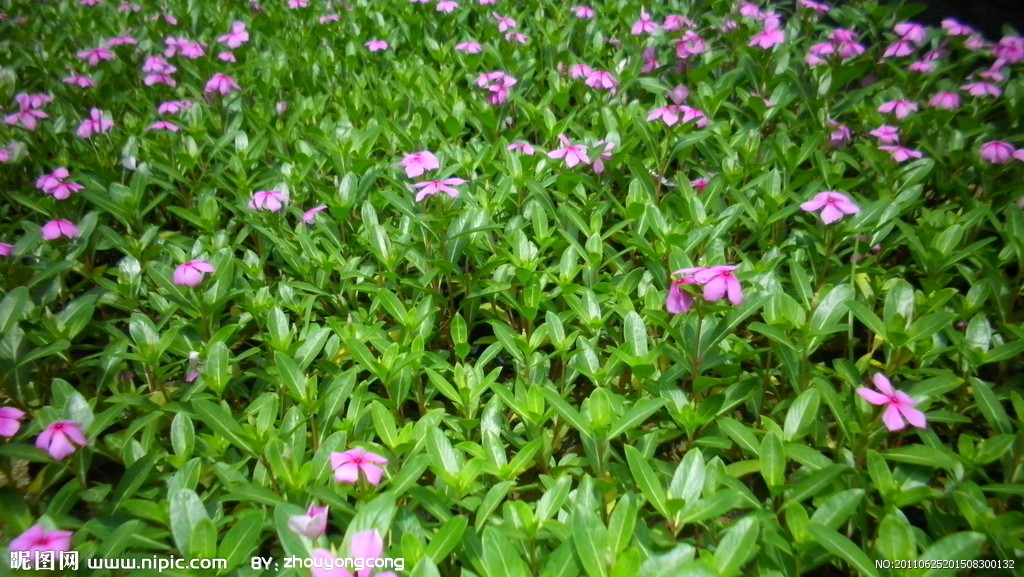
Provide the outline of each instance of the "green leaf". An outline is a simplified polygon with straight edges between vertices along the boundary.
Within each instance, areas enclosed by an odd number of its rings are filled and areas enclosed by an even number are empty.
[[[29,314],[34,306],[30,302],[30,296],[28,288],[24,286],[19,286],[8,292],[0,303],[0,335],[6,335],[17,322]]]
[[[646,500],[663,516],[669,518],[665,489],[648,462],[647,458],[642,455],[636,448],[630,445],[624,447],[628,465],[633,477]]]
[[[648,353],[648,335],[642,318],[635,311],[631,311],[625,315],[623,331],[628,352],[636,359],[640,359],[646,357]]]
[[[769,432],[763,439],[760,448],[761,473],[767,484],[772,489],[782,486],[785,482],[785,474],[786,458],[784,449],[781,440],[774,432]]]
[[[742,566],[750,560],[758,551],[757,543],[759,532],[759,525],[756,519],[748,516],[738,521],[728,530],[716,549],[714,555],[715,564],[719,574],[724,577],[729,577],[742,574]]]
[[[1013,433],[1013,428],[1008,415],[998,398],[987,383],[977,378],[970,378],[971,385],[978,408],[987,421],[998,433],[1009,434]]]
[[[982,548],[987,540],[984,534],[973,532],[958,532],[944,537],[936,541],[924,551],[919,560],[941,560],[954,559],[971,560],[980,558]],[[922,577],[937,577],[946,575],[950,572],[946,569],[930,569],[922,573]]]
[[[280,351],[275,351],[274,355],[275,365],[280,381],[285,387],[294,399],[298,401],[306,407],[310,401],[307,380],[295,360],[286,354]]]
[[[211,428],[214,432],[230,441],[234,445],[250,455],[256,454],[251,440],[238,423],[224,407],[206,400],[193,400],[191,403],[194,410],[204,423]]]
[[[820,392],[816,389],[808,389],[799,395],[790,406],[785,420],[783,440],[789,442],[797,440],[806,434],[811,425],[818,418],[818,411],[820,400]]]
[[[425,555],[436,563],[442,563],[445,559],[458,545],[462,539],[469,522],[468,517],[460,515],[451,518],[435,532],[426,548]]]
[[[607,439],[612,439],[624,433],[637,428],[651,416],[658,412],[665,404],[664,399],[658,398],[644,398],[639,401],[611,427],[607,434]]]
[[[838,530],[841,525],[860,509],[860,505],[865,495],[865,489],[849,489],[829,496],[822,499],[817,509],[811,517],[811,521],[829,529]]]
[[[876,547],[879,557],[886,560],[908,559],[917,559],[917,551],[913,528],[902,515],[898,516],[890,514],[883,519],[879,526]]]
[[[526,577],[531,574],[528,567],[520,555],[518,548],[502,535],[500,531],[494,527],[487,527],[484,531],[482,541],[482,563],[485,577]]]
[[[262,510],[247,510],[236,517],[235,521],[224,537],[219,546],[217,557],[227,559],[229,570],[248,563],[252,557],[259,553],[258,548],[262,540],[262,534],[264,529],[265,515]]]
[[[847,303],[853,300],[853,288],[847,284],[833,286],[822,298],[811,317],[809,328],[809,334],[813,336],[823,336],[838,330],[836,323],[848,310]]]
[[[583,567],[589,577],[609,577],[609,549],[610,539],[607,529],[595,513],[577,506],[573,512],[571,522],[574,546],[576,550],[578,560]]]
[[[879,577],[874,564],[856,544],[836,531],[812,522],[805,527],[807,531],[813,539],[827,551],[845,561],[863,577]]]
[[[910,445],[882,453],[885,458],[890,461],[902,462],[934,468],[941,468],[952,471],[957,467],[958,461],[953,455],[935,448],[922,445]]]
[[[579,412],[566,402],[554,389],[544,388],[543,393],[546,400],[559,415],[583,436],[592,438],[593,434],[590,427]]]
[[[194,551],[192,547],[192,538],[195,528],[202,521],[210,522],[209,517],[202,502],[197,494],[193,490],[183,489],[171,495],[169,501],[169,522],[174,542],[185,557],[199,556],[198,551]]]

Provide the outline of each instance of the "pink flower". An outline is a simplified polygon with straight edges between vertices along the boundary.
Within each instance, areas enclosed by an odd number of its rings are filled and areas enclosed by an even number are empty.
[[[222,61],[232,63],[236,63],[236,58],[233,53],[229,51],[225,51],[218,54],[217,58]]]
[[[885,114],[892,113],[898,119],[903,119],[913,112],[917,112],[918,108],[916,104],[910,101],[902,100],[894,100],[882,104],[878,109],[879,112]]]
[[[119,13],[130,12],[137,12],[141,11],[141,6],[130,2],[124,1],[119,5],[118,10]]]
[[[299,535],[304,536],[311,540],[315,540],[325,534],[328,518],[328,507],[309,506],[306,515],[300,515],[289,517],[288,526],[290,530]]]
[[[891,125],[884,125],[868,133],[877,138],[881,144],[887,144],[899,142],[899,128]]]
[[[999,141],[992,141],[982,144],[979,150],[979,154],[983,161],[993,164],[1006,164],[1014,154],[1015,148],[1011,145],[1005,142]]]
[[[847,143],[852,140],[853,136],[851,130],[847,126],[830,120],[829,123],[835,129],[831,132],[829,140],[830,145],[835,148],[841,148]]]
[[[56,553],[69,551],[71,547],[71,540],[73,533],[69,531],[49,531],[41,524],[37,524],[12,540],[9,546],[10,552],[41,552],[45,551]],[[29,563],[34,565],[36,558],[30,557]],[[15,556],[11,555],[12,563]]]
[[[820,215],[824,224],[828,225],[841,220],[844,216],[856,214],[860,212],[860,208],[855,204],[844,194],[832,191],[827,191],[816,194],[812,200],[805,202],[800,205],[803,210],[809,212],[816,212],[820,211]]]
[[[873,383],[880,393],[864,387],[856,389],[857,394],[873,405],[886,405],[887,407],[883,415],[883,422],[890,431],[899,431],[905,428],[907,423],[918,428],[926,428],[926,416],[920,411],[913,408],[917,402],[901,391],[895,391],[887,377],[880,373],[876,373],[872,378]]]
[[[594,70],[587,65],[583,64],[578,64],[570,67],[568,71],[570,78],[576,79],[585,78],[589,76]]]
[[[0,257],[7,258],[11,256],[13,252],[14,246],[8,243],[4,243],[0,242]]]
[[[914,53],[915,47],[914,43],[906,39],[901,38],[887,47],[883,55],[884,58],[904,57]]]
[[[10,115],[5,118],[5,122],[9,125],[19,125],[33,132],[38,125],[38,119],[45,119],[49,116],[39,108],[53,100],[48,95],[42,94],[35,94],[19,93],[14,97],[19,106],[19,111]]]
[[[90,111],[90,117],[82,122],[77,131],[77,136],[81,138],[87,139],[96,134],[102,134],[108,131],[114,126],[114,122],[108,118],[102,110],[93,107]]]
[[[74,74],[63,79],[64,83],[82,88],[90,88],[95,86],[95,82],[89,77],[84,75]]]
[[[104,45],[109,48],[110,48],[122,45],[135,45],[138,43],[136,39],[130,36],[120,36],[118,37],[112,38],[105,42]]]
[[[60,461],[74,453],[76,449],[75,445],[86,446],[87,442],[80,424],[73,421],[58,421],[50,425],[40,434],[35,443],[36,447],[47,451],[54,460]]]
[[[616,147],[616,143],[606,142],[602,140],[594,144],[594,149],[600,149],[603,151],[594,159],[593,166],[595,173],[602,174],[605,168],[603,161],[611,159],[612,155],[611,153]]]
[[[147,75],[144,79],[144,84],[147,86],[152,86],[158,84],[164,84],[171,87],[175,87],[177,85],[175,80],[170,75],[163,73],[159,73],[157,74],[153,74]]]
[[[37,180],[37,186],[43,193],[51,195],[57,200],[66,200],[70,195],[84,189],[82,185],[71,182],[64,182],[70,176],[67,168],[61,167],[51,173],[44,175]]]
[[[563,148],[553,150],[548,153],[548,157],[552,159],[565,159],[565,163],[568,168],[572,168],[582,163],[587,165],[591,162],[587,155],[587,146],[583,145],[572,145],[568,138],[564,135],[560,134],[558,138],[563,143]]]
[[[438,2],[435,8],[437,12],[447,13],[451,13],[459,8],[459,4],[452,0],[442,0]]]
[[[957,93],[949,92],[940,92],[933,97],[929,102],[929,105],[935,108],[950,110],[954,110],[960,107],[960,97]]]
[[[668,105],[653,110],[646,119],[649,123],[660,119],[665,125],[671,127],[680,121],[680,105]]]
[[[592,88],[599,89],[608,90],[614,93],[618,85],[617,81],[611,73],[603,71],[592,71],[587,77],[585,81],[586,85]]]
[[[304,212],[303,217],[303,222],[308,225],[313,224],[318,213],[323,211],[327,209],[327,205],[319,205],[315,207]]]
[[[1024,37],[1018,36],[1004,36],[992,50],[993,56],[1006,64],[1011,65],[1024,62]]]
[[[416,178],[422,175],[427,171],[439,168],[439,162],[436,156],[430,151],[422,151],[405,155],[401,162],[395,165],[404,168],[408,178]]]
[[[895,26],[893,30],[901,39],[907,40],[916,44],[920,44],[924,42],[926,38],[926,31],[925,27],[919,24],[911,22],[903,22]]]
[[[384,457],[368,451],[362,448],[357,448],[344,452],[333,452],[330,458],[336,481],[340,483],[349,483],[353,484],[357,482],[361,472],[367,482],[375,486],[379,485],[383,472],[383,466],[389,462]]]
[[[414,188],[419,190],[414,199],[419,203],[427,197],[438,193],[443,192],[454,198],[459,195],[459,191],[452,187],[464,184],[468,181],[460,178],[450,178],[444,180],[419,182],[412,185]]]
[[[528,143],[516,141],[506,147],[507,151],[518,152],[525,155],[531,156],[535,154],[535,150],[533,146]]]
[[[820,13],[825,13],[829,12],[830,8],[827,4],[817,2],[813,0],[797,0],[797,4],[801,7],[807,9]]]
[[[709,177],[701,177],[691,181],[691,187],[699,194],[704,192],[709,183]]]
[[[978,97],[990,96],[993,97],[999,97],[1002,93],[1001,89],[997,86],[993,84],[985,82],[974,82],[961,86],[960,89],[966,91],[973,96]]]
[[[880,146],[879,149],[890,153],[894,161],[900,163],[912,158],[918,159],[922,157],[922,153],[919,151],[900,146]]]
[[[577,6],[572,9],[572,12],[575,17],[582,20],[589,20],[595,18],[595,11],[591,7],[587,6]]]
[[[389,43],[384,40],[372,40],[368,41],[363,45],[371,52],[377,52],[387,50],[389,47]]]
[[[652,21],[649,13],[642,9],[641,8],[640,19],[634,23],[631,29],[631,35],[636,36],[655,33],[659,27],[657,23]]]
[[[77,238],[79,235],[79,230],[75,224],[67,220],[61,219],[47,221],[41,228],[41,235],[44,240],[50,241],[55,240],[61,237],[72,238]]]
[[[766,50],[771,48],[784,42],[785,38],[784,34],[781,30],[776,28],[770,29],[766,27],[763,31],[755,35],[747,45],[751,47],[759,47]]]
[[[90,66],[94,67],[98,66],[101,61],[109,61],[114,59],[114,53],[105,47],[99,47],[94,49],[83,51],[76,54],[81,59],[86,61]]]
[[[288,7],[293,10],[308,7],[309,3],[308,0],[288,0]]]
[[[685,124],[695,120],[695,127],[702,128],[708,125],[708,120],[704,112],[696,108],[684,105],[679,105],[678,107],[682,114],[681,122]]]
[[[276,190],[270,190],[268,191],[261,191],[255,192],[252,196],[248,208],[255,210],[265,210],[271,212],[279,212],[287,204],[289,197],[280,191]]]
[[[348,558],[344,560],[337,558],[331,551],[324,549],[314,549],[311,572],[313,577],[370,577],[377,560],[381,558],[383,551],[383,540],[380,534],[375,530],[369,530],[354,534],[351,543]],[[350,563],[352,559],[360,559],[366,568],[354,575],[344,568]],[[376,577],[395,577],[394,572],[376,573]]]
[[[735,305],[741,304],[744,299],[741,287],[738,280],[733,273],[740,267],[737,266],[717,266],[713,267],[696,267],[675,271],[673,275],[683,275],[692,277],[690,282],[680,284],[698,284],[703,285],[703,297],[706,302],[715,302],[728,295],[729,300]]]
[[[335,13],[331,13],[320,17],[319,22],[321,24],[327,24],[332,22],[336,22],[340,20],[340,16]]]
[[[685,86],[681,85],[677,85],[667,93],[668,98],[676,104],[680,104],[688,98],[689,94],[689,90]]]
[[[498,28],[499,32],[505,32],[510,29],[517,27],[517,23],[514,19],[508,18],[496,13],[492,13],[492,17],[498,22]]]
[[[835,52],[839,55],[842,60],[848,60],[858,56],[864,53],[866,49],[862,44],[856,42],[857,38],[855,33],[846,29],[837,29],[832,32],[831,37],[832,42]]]
[[[2,407],[0,410],[0,437],[5,437],[9,438],[16,435],[21,425],[21,419],[25,417],[25,412],[12,407]]]
[[[680,286],[686,284],[694,284],[693,276],[684,276],[684,278],[671,281],[668,294],[666,300],[666,311],[672,314],[682,314],[688,312],[695,305],[695,300],[692,295],[687,292],[681,290]],[[674,274],[680,274],[677,270]]]
[[[215,73],[207,83],[203,91],[208,94],[216,92],[222,95],[227,95],[239,90],[240,88],[236,81],[230,76],[219,73]]]
[[[483,49],[482,45],[476,42],[463,42],[455,46],[455,50],[466,53],[472,54],[476,54],[481,53]]]
[[[920,60],[912,63],[908,66],[908,70],[912,72],[921,73],[932,73],[935,69],[935,65],[934,61]]]
[[[643,65],[641,71],[644,74],[649,74],[661,67],[661,63],[657,59],[657,49],[653,47],[649,47],[644,50],[643,57]]]
[[[511,31],[505,34],[505,39],[510,42],[520,44],[527,44],[529,40],[528,36],[522,33]]]
[[[227,45],[229,49],[235,49],[248,42],[250,38],[246,28],[246,23],[237,21],[232,24],[232,28],[231,32],[219,37],[217,41]]]
[[[941,20],[941,28],[946,31],[947,35],[952,36],[968,36],[974,33],[974,29],[972,27],[962,24],[958,20],[951,18]]]
[[[203,280],[206,274],[211,274],[215,272],[214,268],[207,260],[191,260],[181,265],[175,269],[172,278],[173,283],[180,286],[194,287],[199,285]]]
[[[153,55],[147,57],[143,64],[142,71],[147,73],[170,74],[176,72],[177,68],[170,64],[162,57],[158,55]]]
[[[676,43],[676,53],[677,57],[683,59],[704,53],[707,49],[706,43],[701,37],[691,30],[688,30]]]
[[[695,27],[695,23],[687,17],[670,13],[665,19],[662,25],[662,29],[667,32],[675,32],[683,29],[684,28],[691,28]]]
[[[149,126],[146,130],[155,131],[160,131],[160,130],[173,132],[177,132],[181,129],[175,124],[170,122],[164,121],[157,121]]]
[[[176,114],[181,111],[192,107],[193,103],[188,100],[184,100],[180,101],[169,101],[159,104],[157,112],[162,115]]]

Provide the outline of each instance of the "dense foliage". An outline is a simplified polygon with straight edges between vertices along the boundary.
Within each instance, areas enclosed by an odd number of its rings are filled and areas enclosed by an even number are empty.
[[[159,8],[105,0],[11,0],[0,22],[0,195],[0,530],[11,551],[75,549],[85,575],[128,574],[83,568],[88,558],[225,558],[226,570],[171,569],[163,575],[262,575],[252,556],[273,557],[272,574],[310,575],[282,566],[286,555],[327,560],[348,555],[404,559],[404,576],[549,576],[1009,575],[1024,556],[1024,298],[1022,37],[984,40],[956,21],[928,29],[908,22],[915,12],[859,2],[832,8],[810,1],[767,7],[713,0],[648,5],[616,0],[574,6],[562,2],[168,1]],[[875,561],[998,560],[995,569],[888,569]]]

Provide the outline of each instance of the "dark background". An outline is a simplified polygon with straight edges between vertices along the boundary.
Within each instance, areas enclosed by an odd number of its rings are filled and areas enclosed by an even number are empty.
[[[1024,0],[912,0],[912,4],[920,4],[926,7],[924,12],[914,17],[912,21],[933,26],[939,26],[942,19],[952,17],[975,28],[989,40],[998,41],[1004,34],[1004,25],[1015,29],[1017,34],[1024,32]]]

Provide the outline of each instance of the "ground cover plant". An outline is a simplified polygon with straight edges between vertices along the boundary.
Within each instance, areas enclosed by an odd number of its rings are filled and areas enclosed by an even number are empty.
[[[78,553],[77,575],[128,575],[128,560],[178,560],[163,575],[657,576],[1012,575],[1024,557],[1024,321],[1023,82],[1024,38],[984,38],[953,19],[931,28],[912,23],[918,8],[800,1],[769,6],[717,0],[641,5],[635,2],[389,1],[113,2],[12,0],[0,16],[0,195],[0,543],[14,573],[66,564]],[[345,557],[370,560],[365,567],[327,568]],[[219,569],[189,563],[223,558]]]

